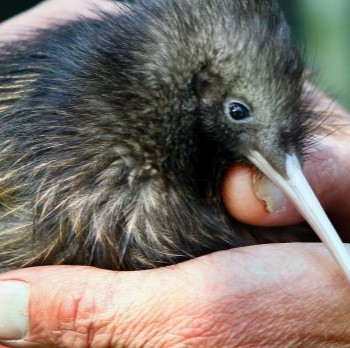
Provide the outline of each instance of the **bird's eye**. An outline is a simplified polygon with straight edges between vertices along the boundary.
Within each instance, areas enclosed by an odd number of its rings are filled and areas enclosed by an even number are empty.
[[[244,104],[240,102],[231,102],[227,104],[226,108],[226,112],[231,119],[235,121],[244,121],[251,117],[251,114],[249,108]]]

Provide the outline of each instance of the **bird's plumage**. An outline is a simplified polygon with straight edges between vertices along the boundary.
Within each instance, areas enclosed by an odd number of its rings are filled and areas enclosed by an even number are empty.
[[[286,241],[299,239],[286,231],[283,235],[260,237],[259,229],[239,223],[227,215],[220,198],[220,179],[225,168],[235,161],[244,161],[247,148],[262,150],[275,166],[283,171],[280,160],[283,154],[292,150],[302,155],[306,135],[313,119],[302,96],[303,66],[284,18],[273,0],[144,0],[127,8],[123,13],[100,13],[98,19],[81,19],[50,29],[36,31],[36,39],[3,45],[0,60],[0,205],[0,265],[11,268],[42,264],[63,263],[86,264],[115,269],[142,269],[170,264],[217,250],[275,240]],[[249,104],[254,120],[248,123],[235,123],[225,115],[224,104],[233,98]]]

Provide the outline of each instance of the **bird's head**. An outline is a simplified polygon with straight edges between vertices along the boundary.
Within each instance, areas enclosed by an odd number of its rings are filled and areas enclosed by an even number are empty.
[[[246,160],[253,151],[260,152],[279,173],[285,173],[285,154],[295,154],[300,160],[303,150],[303,141],[307,128],[303,118],[301,95],[303,80],[303,64],[293,42],[289,28],[276,4],[271,1],[252,1],[184,0],[186,1],[158,1],[144,2],[142,6],[142,15],[145,22],[145,39],[140,43],[138,59],[142,66],[138,69],[141,77],[140,91],[147,91],[144,95],[154,107],[153,112],[164,121],[164,132],[168,125],[184,131],[175,131],[169,128],[167,138],[175,150],[177,142],[180,145],[197,137],[209,143],[216,155],[225,159]]]

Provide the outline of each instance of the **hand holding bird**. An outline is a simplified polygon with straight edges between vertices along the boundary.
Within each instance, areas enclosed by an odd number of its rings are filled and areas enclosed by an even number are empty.
[[[258,346],[262,341],[271,346],[280,345],[306,346],[328,344],[332,342],[342,345],[348,344],[350,335],[348,327],[350,308],[348,286],[325,248],[319,245],[281,245],[257,246],[215,253],[165,269],[139,272],[114,272],[90,268],[54,266],[25,269],[3,274],[1,280],[23,281],[30,286],[29,331],[24,342],[11,344],[26,347],[30,341],[40,346],[67,347],[85,343],[93,347],[124,345],[133,347],[145,344],[156,346],[188,345],[192,346],[249,345]],[[338,190],[338,182],[346,183],[343,173],[349,171],[347,164],[336,157],[330,190],[335,195],[328,201],[327,195],[321,196],[323,202],[345,202],[337,212],[343,216],[349,213],[349,202],[347,192]],[[346,157],[349,148],[348,137],[338,132],[324,139],[324,147],[335,153],[343,153]],[[232,190],[231,184],[234,176],[239,180],[243,179],[238,172],[231,172],[225,179],[224,192]],[[34,22],[42,12],[39,6],[34,12],[24,14],[21,20]],[[308,176],[316,192],[322,192],[324,184],[315,176]],[[295,219],[295,215],[288,205],[283,217]],[[28,293],[19,291],[15,300],[28,300]],[[240,201],[234,208],[236,218],[243,208]],[[7,281],[0,284],[1,300],[4,293]],[[48,9],[63,0],[47,2]],[[232,195],[226,195],[225,203],[230,206]],[[3,339],[17,339],[21,337],[11,337],[1,332]],[[261,203],[253,199],[253,191],[250,200],[258,207]],[[272,216],[266,223],[279,224]],[[5,304],[0,302],[0,314]],[[250,221],[260,224],[259,219]],[[27,331],[23,328],[15,333]],[[162,318],[161,323],[154,318]],[[265,330],[267,322],[270,330]]]

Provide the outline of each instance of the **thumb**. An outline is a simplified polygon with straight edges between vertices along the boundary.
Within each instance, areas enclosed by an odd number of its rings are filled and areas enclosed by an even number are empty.
[[[104,347],[239,347],[258,347],[263,341],[266,347],[315,346],[315,342],[319,342],[319,346],[329,346],[329,342],[334,342],[338,347],[349,342],[349,318],[350,308],[348,284],[325,249],[319,245],[293,244],[256,246],[214,253],[167,268],[134,272],[116,272],[80,266],[54,266],[31,268],[9,272],[0,276],[0,342],[9,347],[95,348]]]
[[[161,300],[153,294],[172,293],[176,299],[176,291],[168,289],[161,272],[149,271],[145,278],[145,272],[115,272],[87,267],[73,266],[53,266],[23,269],[7,273],[0,276],[0,340],[2,344],[11,347],[114,347],[133,345],[141,347],[146,339],[143,335],[150,335],[150,331],[154,332],[154,337],[162,337],[162,325],[155,326],[158,319],[166,320],[166,313],[158,313],[162,307],[168,308],[172,306],[161,306]]]

